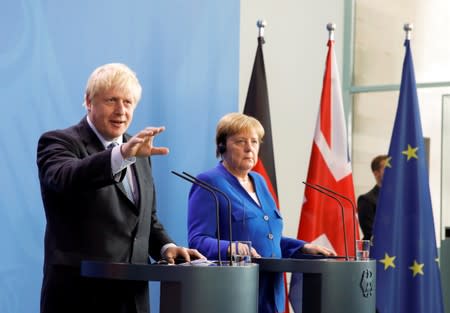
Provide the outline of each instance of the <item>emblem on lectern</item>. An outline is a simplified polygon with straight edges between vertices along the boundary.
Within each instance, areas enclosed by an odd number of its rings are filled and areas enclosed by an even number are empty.
[[[362,272],[362,274],[360,284],[360,286],[362,293],[364,297],[368,297],[372,296],[373,289],[374,283],[374,276],[372,271],[368,269],[367,269]]]

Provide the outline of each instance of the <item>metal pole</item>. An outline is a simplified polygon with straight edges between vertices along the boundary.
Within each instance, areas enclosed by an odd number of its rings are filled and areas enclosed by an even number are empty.
[[[264,28],[267,24],[268,23],[264,20],[258,20],[257,22],[257,26],[259,30],[259,35],[257,36],[263,38],[264,36]]]
[[[413,28],[413,24],[411,23],[406,23],[403,28],[406,34],[406,40],[410,40],[411,39],[411,35]]]
[[[334,40],[334,33],[336,28],[336,24],[334,23],[328,23],[327,25],[327,29],[329,32],[329,40]]]

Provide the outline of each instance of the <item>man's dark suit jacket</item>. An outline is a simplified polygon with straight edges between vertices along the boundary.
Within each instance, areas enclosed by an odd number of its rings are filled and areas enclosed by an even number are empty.
[[[155,192],[149,158],[137,158],[136,163],[132,165],[139,190],[139,201],[136,205],[128,199],[121,183],[113,178],[111,170],[111,150],[105,150],[101,142],[91,128],[84,117],[78,124],[66,129],[47,132],[41,136],[38,143],[37,158],[41,191],[47,222],[45,236],[44,276],[41,297],[41,312],[56,312],[65,304],[65,310],[59,312],[92,312],[126,312],[125,306],[135,306],[128,300],[133,298],[138,312],[148,312],[148,284],[141,282],[117,282],[85,278],[81,278],[79,274],[81,260],[95,260],[113,262],[148,263],[148,256],[159,259],[162,246],[172,241],[156,217]],[[125,135],[124,141],[130,137]]]
[[[364,235],[363,240],[370,240],[372,236],[373,223],[374,221],[376,210],[377,201],[380,188],[376,184],[370,191],[365,194],[359,196],[357,201],[358,207],[358,216],[360,224],[362,230]]]

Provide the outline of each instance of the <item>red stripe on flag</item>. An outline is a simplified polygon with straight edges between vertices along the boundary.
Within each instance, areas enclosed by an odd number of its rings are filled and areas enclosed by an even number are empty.
[[[274,188],[271,182],[268,174],[261,159],[258,159],[258,161],[256,165],[254,166],[253,171],[255,171],[261,174],[264,178],[268,186],[270,192],[276,203],[278,209],[279,207],[278,197]]]

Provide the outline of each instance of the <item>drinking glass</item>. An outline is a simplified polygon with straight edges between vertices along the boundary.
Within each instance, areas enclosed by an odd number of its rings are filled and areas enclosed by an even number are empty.
[[[356,260],[360,260],[364,261],[369,260],[370,242],[370,240],[356,240]]]
[[[243,266],[247,265],[251,263],[251,253],[252,245],[251,241],[235,241],[233,245],[232,246],[232,262],[234,266]]]

